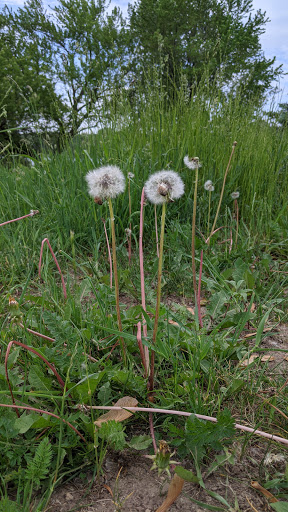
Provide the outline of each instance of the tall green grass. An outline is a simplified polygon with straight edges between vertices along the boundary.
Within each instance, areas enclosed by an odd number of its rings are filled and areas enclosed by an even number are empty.
[[[270,236],[271,225],[287,213],[288,179],[287,166],[288,132],[268,122],[263,112],[237,98],[222,103],[215,91],[202,84],[189,98],[184,86],[177,94],[173,104],[168,105],[165,87],[160,85],[146,88],[146,94],[136,90],[137,101],[132,99],[123,88],[111,102],[102,117],[102,128],[95,134],[78,136],[60,153],[35,154],[33,168],[23,165],[24,158],[11,154],[7,165],[1,164],[0,219],[4,221],[28,213],[30,209],[40,209],[39,216],[0,228],[0,251],[18,266],[26,265],[44,237],[48,237],[55,247],[70,250],[70,231],[74,231],[76,243],[81,250],[93,251],[104,240],[101,217],[108,217],[107,205],[99,206],[93,204],[87,193],[84,176],[91,168],[109,164],[118,164],[125,173],[132,172],[136,175],[131,185],[133,234],[137,236],[139,218],[138,214],[142,186],[150,173],[165,168],[170,168],[180,173],[185,182],[186,187],[184,200],[168,209],[172,219],[178,218],[181,223],[191,223],[194,173],[184,168],[183,158],[186,154],[199,157],[201,162],[197,219],[198,228],[204,231],[207,220],[208,196],[203,187],[205,181],[210,178],[215,184],[215,191],[212,196],[212,217],[216,210],[224,174],[233,141],[238,142],[227,184],[222,210],[227,215],[232,207],[230,193],[236,189],[240,191],[239,205],[241,218],[250,231],[262,237]],[[115,208],[117,219],[119,241],[124,239],[124,230],[129,224],[128,198],[120,197]],[[146,236],[150,237],[153,227],[153,208],[145,207]],[[220,216],[218,226],[224,223]]]

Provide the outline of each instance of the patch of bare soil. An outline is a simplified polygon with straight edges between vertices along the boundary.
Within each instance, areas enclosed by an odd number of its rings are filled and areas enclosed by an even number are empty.
[[[288,324],[281,324],[272,332],[275,333],[271,336],[268,336],[263,339],[261,343],[261,348],[265,348],[269,349],[268,354],[271,358],[269,363],[269,367],[277,371],[282,374],[288,372]]]
[[[163,502],[167,494],[168,486],[168,477],[163,475],[158,476],[157,471],[151,471],[151,461],[138,454],[125,453],[120,455],[112,454],[108,455],[103,465],[104,474],[98,481],[94,481],[88,495],[83,498],[88,485],[78,478],[55,491],[50,502],[47,512],[68,512],[72,511],[93,512],[155,512]],[[277,463],[277,448],[274,448],[275,458],[274,462],[269,462],[269,468],[265,466],[267,455],[267,446],[265,442],[252,445],[247,450],[247,454],[241,461],[239,455],[237,462],[233,465],[227,464],[205,479],[205,470],[203,476],[206,488],[220,495],[230,503],[231,511],[240,512],[267,512],[272,511],[266,498],[251,486],[251,481],[259,481],[259,466],[264,476],[263,467],[272,475],[285,469],[285,457],[281,455]],[[218,510],[228,510],[220,502],[210,496],[198,485],[185,482],[182,492],[175,502],[168,511],[195,512],[202,512],[204,508],[192,502],[189,498],[219,507]],[[191,468],[190,461],[184,465],[187,469]],[[91,481],[91,474],[86,477]],[[238,502],[238,506],[234,505]]]

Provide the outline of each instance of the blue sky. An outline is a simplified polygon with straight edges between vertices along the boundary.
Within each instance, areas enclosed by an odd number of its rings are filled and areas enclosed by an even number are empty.
[[[271,21],[266,26],[266,32],[262,35],[261,40],[262,48],[267,58],[271,58],[276,56],[276,65],[283,64],[283,68],[284,72],[288,73],[288,0],[253,0],[253,5],[256,10],[259,9],[266,12],[267,16]],[[280,83],[280,87],[282,91],[279,95],[279,101],[288,102],[288,75],[283,77]],[[110,7],[119,6],[125,15],[126,15],[128,2],[127,0],[112,0],[110,6]],[[1,0],[1,3],[6,4],[10,7],[19,7],[24,5],[24,0]],[[44,0],[45,4],[53,6],[58,0]],[[130,0],[130,3],[134,3],[134,0]]]

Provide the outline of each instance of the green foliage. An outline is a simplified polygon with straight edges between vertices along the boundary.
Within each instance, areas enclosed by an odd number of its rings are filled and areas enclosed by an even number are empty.
[[[19,508],[19,504],[18,504],[15,502],[10,500],[6,497],[0,500],[0,512],[20,512],[22,511],[22,507]]]
[[[270,504],[271,508],[277,512],[287,512],[288,508],[288,502],[279,502],[275,503],[272,503]]]
[[[186,79],[189,91],[204,77],[209,82],[216,81],[220,87],[228,87],[235,93],[238,89],[245,97],[262,95],[271,85],[273,79],[281,74],[281,67],[273,68],[275,59],[266,59],[262,53],[259,40],[268,20],[264,12],[252,10],[252,2],[244,0],[221,1],[209,0],[202,2],[187,0],[139,0],[129,7],[129,15],[131,44],[134,50],[133,68],[137,78],[145,68],[145,72],[154,65],[158,66],[161,70],[163,81],[169,87],[181,86],[182,70]],[[169,15],[173,10],[173,16]]]
[[[103,422],[101,426],[97,432],[98,436],[113,449],[117,451],[123,450],[126,444],[126,439],[125,441],[126,436],[122,424],[113,420],[109,420],[111,421]]]
[[[191,414],[186,422],[184,431],[183,431],[171,425],[171,433],[175,439],[174,440],[174,444],[178,447],[179,453],[182,456],[190,452],[191,452],[197,461],[197,463],[201,462],[209,449],[217,451],[221,450],[226,443],[231,443],[235,434],[234,421],[228,409],[224,409],[217,417],[217,423],[215,423],[198,419],[195,415]]]
[[[123,53],[123,22],[119,11],[115,8],[109,16],[105,14],[105,0],[93,0],[61,1],[48,13],[41,0],[28,0],[22,8],[11,11],[6,7],[1,11],[0,28],[3,37],[2,58],[0,100],[8,115],[1,119],[6,123],[7,129],[15,128],[16,123],[33,120],[37,129],[53,132],[57,126],[59,139],[57,143],[61,142],[61,138],[75,135],[83,122],[89,119],[91,112],[104,96],[109,80],[115,79],[120,70]],[[14,97],[19,108],[12,107]]]
[[[26,468],[25,473],[25,480],[29,482],[29,486],[30,485],[37,489],[40,485],[40,481],[46,478],[48,475],[52,458],[52,448],[50,443],[48,437],[45,437],[40,443],[36,450],[34,458],[29,461]]]

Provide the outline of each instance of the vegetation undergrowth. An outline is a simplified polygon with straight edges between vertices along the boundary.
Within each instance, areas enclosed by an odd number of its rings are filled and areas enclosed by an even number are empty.
[[[7,166],[1,168],[1,222],[19,217],[37,209],[39,214],[0,227],[1,277],[0,316],[1,321],[0,402],[1,505],[24,511],[45,509],[57,484],[90,466],[99,477],[107,449],[152,449],[149,427],[157,447],[164,436],[179,461],[188,456],[193,461],[198,485],[204,486],[201,467],[211,461],[228,460],[232,453],[231,443],[236,437],[234,422],[286,438],[286,378],[280,364],[271,370],[269,359],[261,357],[270,351],[264,343],[287,318],[287,140],[287,133],[268,123],[260,112],[236,101],[221,105],[213,95],[208,99],[199,94],[190,100],[180,91],[178,101],[169,109],[161,108],[166,96],[154,94],[136,114],[125,97],[118,99],[116,113],[97,134],[78,137],[60,154],[35,154],[31,168],[23,164],[23,156],[11,153]],[[149,175],[161,169],[178,171],[185,185],[185,196],[170,203],[161,226],[160,258],[157,257],[154,208],[146,204],[143,240],[146,301],[146,312],[141,305],[141,277],[139,271],[139,221],[141,191]],[[133,173],[129,180],[130,200],[127,194],[103,202],[89,198],[84,177],[92,167],[118,165],[125,175]],[[147,416],[137,411],[125,425],[111,416],[105,421],[93,407],[109,406],[129,395],[141,406],[190,412],[188,420],[154,414],[152,431]],[[183,165],[183,156],[200,158],[194,250],[191,254],[191,233],[195,172]],[[113,243],[114,273],[118,272],[117,290],[110,286],[110,270],[102,218]],[[65,280],[67,298],[63,292],[59,274],[47,245],[43,245],[40,280],[37,274],[41,243],[47,237]],[[152,385],[143,367],[141,343],[155,356]],[[167,181],[159,185],[164,211],[173,194]],[[221,190],[225,171],[234,139],[238,142],[222,196]],[[162,460],[155,453],[154,462],[158,468],[170,471],[170,455]],[[216,230],[207,242],[220,199],[222,203]],[[195,255],[199,302],[193,286],[192,261]],[[144,319],[148,337],[137,337],[137,324]],[[237,432],[237,439],[244,449],[251,435]],[[204,184],[209,177],[215,187],[209,200]],[[218,423],[204,423],[196,414],[217,417]],[[192,479],[181,468],[177,473],[182,479]],[[236,207],[231,193],[240,192]],[[131,260],[129,265],[129,238],[131,229]],[[278,480],[275,490],[280,494]]]

